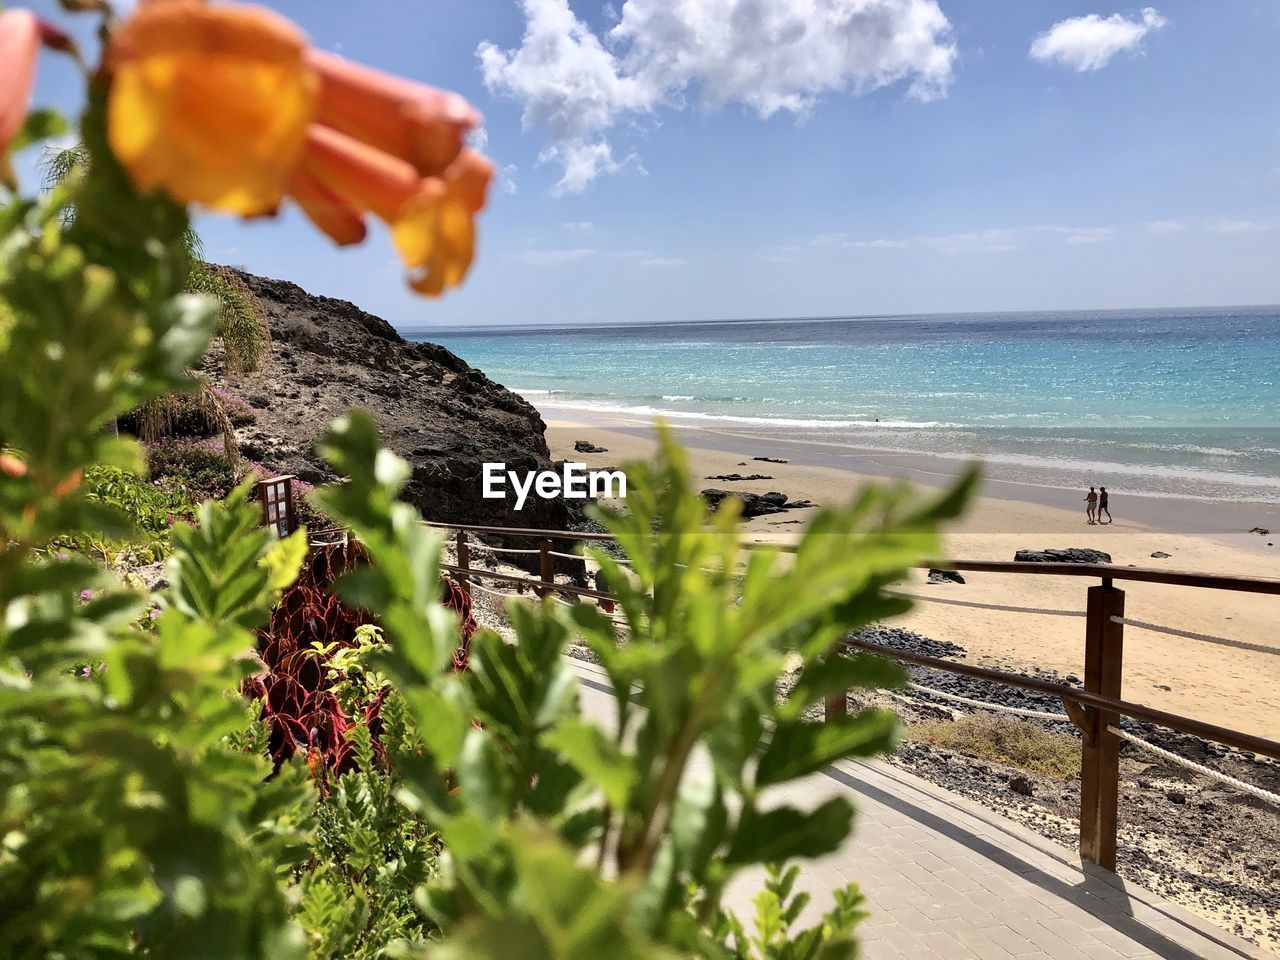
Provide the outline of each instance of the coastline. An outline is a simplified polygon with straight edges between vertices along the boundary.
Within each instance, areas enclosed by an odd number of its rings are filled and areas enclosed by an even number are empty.
[[[1209,503],[1160,498],[1113,497],[1114,525],[1086,525],[1083,507],[1069,508],[1084,492],[1049,489],[987,479],[969,512],[946,537],[950,557],[969,559],[1011,560],[1016,549],[1082,547],[1106,550],[1118,565],[1164,566],[1168,569],[1280,578],[1280,541],[1280,509],[1271,504]],[[1280,678],[1276,656],[1131,629],[1126,634],[1126,698],[1269,737],[1280,737]],[[859,484],[899,475],[923,486],[939,487],[963,468],[964,463],[750,437],[734,437],[673,423],[699,479],[722,474],[765,474],[770,480],[740,482],[705,480],[705,486],[761,493],[774,489],[821,506],[847,501]],[[1035,666],[1078,675],[1083,670],[1083,624],[1077,619],[1014,613],[925,602],[894,624],[966,647],[972,660],[1025,669]],[[1151,584],[1126,583],[1127,615],[1183,629],[1257,643],[1273,643],[1280,598]],[[597,469],[647,457],[654,445],[652,424],[635,417],[612,419],[558,410],[548,403],[543,411],[553,459],[575,460]],[[1058,609],[1084,609],[1086,581],[1072,578],[965,574],[966,584],[927,585],[918,573],[907,590],[946,599]],[[748,539],[784,542],[797,536],[811,510],[797,510],[743,521]],[[575,453],[576,440],[585,440],[607,449],[605,453]],[[1276,530],[1270,538],[1246,532],[1254,525]],[[786,459],[785,464],[756,461],[757,455]],[[1170,558],[1151,558],[1156,551],[1170,554]]]

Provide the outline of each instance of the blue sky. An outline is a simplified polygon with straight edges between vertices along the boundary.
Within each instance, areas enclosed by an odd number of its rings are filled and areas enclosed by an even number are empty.
[[[1180,0],[1149,7],[1060,0],[615,0],[369,0],[359,4],[304,0],[271,5],[298,21],[319,48],[461,92],[485,113],[486,150],[504,172],[480,221],[480,256],[464,288],[439,302],[408,294],[386,237],[376,230],[360,249],[336,250],[294,213],[250,225],[206,215],[199,222],[210,257],[352,301],[404,328],[491,324],[657,321],[734,317],[1263,303],[1280,303],[1280,113],[1274,70],[1280,6],[1271,0]],[[44,58],[36,101],[68,106],[76,91],[70,70]],[[866,14],[833,28],[838,8],[851,5]],[[61,21],[50,0],[32,5]]]

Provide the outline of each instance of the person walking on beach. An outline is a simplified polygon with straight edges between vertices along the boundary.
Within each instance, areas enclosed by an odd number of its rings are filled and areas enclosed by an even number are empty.
[[[1108,507],[1109,496],[1106,487],[1102,486],[1100,489],[1096,517],[1098,522],[1101,523],[1101,517],[1104,512],[1108,519],[1108,523],[1114,522]]]
[[[1096,523],[1096,512],[1098,499],[1098,495],[1094,487],[1091,486],[1087,495],[1084,499],[1087,505],[1086,507],[1087,521],[1090,525]]]

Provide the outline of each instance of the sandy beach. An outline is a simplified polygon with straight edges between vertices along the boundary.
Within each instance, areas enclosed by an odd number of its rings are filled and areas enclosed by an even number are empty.
[[[947,536],[949,556],[967,560],[1012,560],[1016,549],[1090,547],[1111,553],[1115,564],[1280,579],[1280,540],[1280,520],[1275,505],[1207,503],[1166,498],[1112,497],[1113,525],[1087,525],[1082,492],[986,481],[968,514]],[[1182,629],[1275,647],[1275,655],[1174,637],[1130,627],[1125,631],[1125,698],[1271,738],[1280,736],[1280,597],[1141,583],[1120,583],[1126,592],[1126,616]],[[926,486],[940,485],[965,466],[957,462],[723,435],[695,429],[679,428],[697,476],[762,474],[772,479],[745,482],[705,481],[705,486],[762,493],[773,489],[823,506],[847,501],[860,484],[899,475]],[[1041,667],[1079,675],[1083,668],[1083,619],[922,602],[897,624],[965,646],[972,662],[988,659],[1016,668]],[[967,573],[965,584],[925,584],[922,572],[907,589],[923,597],[1082,611],[1092,579]],[[593,468],[647,458],[653,447],[652,425],[636,420],[586,419],[549,410],[547,435],[553,458],[584,462]],[[745,530],[751,539],[783,541],[796,537],[810,511],[799,510],[745,521]],[[607,453],[584,454],[573,451],[579,439],[607,448]],[[1256,525],[1272,529],[1271,537],[1247,532]],[[760,455],[788,460],[785,464],[756,461]]]

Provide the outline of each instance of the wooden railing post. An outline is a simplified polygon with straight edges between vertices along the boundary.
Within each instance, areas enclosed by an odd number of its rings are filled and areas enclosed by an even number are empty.
[[[1119,723],[1119,714],[1092,708],[1087,711],[1087,722],[1083,731],[1080,830],[1080,853],[1082,858],[1111,871],[1116,869],[1118,799],[1119,793],[1119,740],[1107,727]],[[1109,579],[1088,590],[1084,682],[1086,691],[1119,700],[1122,695],[1123,625],[1111,620],[1124,614],[1124,591],[1114,587]]]
[[[826,697],[824,707],[825,722],[836,722],[848,716],[847,690],[843,689]],[[828,653],[828,657],[837,657],[842,655],[843,643],[836,643]]]
[[[456,544],[457,564],[464,572],[460,574],[459,579],[461,587],[468,597],[472,596],[468,574],[464,571],[469,571],[469,548],[464,530],[458,529],[456,537]]]
[[[551,553],[552,541],[544,538],[540,543],[539,549],[541,578],[542,583],[554,585],[554,559]],[[540,597],[545,600],[553,596],[553,591],[545,587],[538,591]]]

